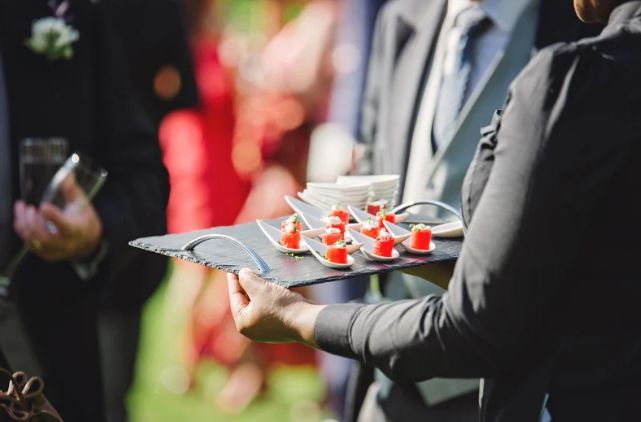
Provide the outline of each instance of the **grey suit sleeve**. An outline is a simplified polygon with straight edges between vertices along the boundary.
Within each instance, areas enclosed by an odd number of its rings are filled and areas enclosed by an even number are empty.
[[[416,381],[436,377],[472,377],[491,376],[525,366],[543,356],[555,330],[547,330],[551,322],[545,317],[557,304],[557,293],[569,274],[579,265],[575,259],[581,244],[589,239],[588,219],[596,201],[604,193],[629,149],[616,105],[605,110],[600,100],[609,95],[594,52],[566,52],[562,46],[540,53],[513,84],[498,136],[494,166],[471,223],[447,293],[442,296],[370,306],[336,305],[327,307],[318,317],[315,333],[319,346],[328,351],[357,359],[380,368],[391,378],[400,381]]]

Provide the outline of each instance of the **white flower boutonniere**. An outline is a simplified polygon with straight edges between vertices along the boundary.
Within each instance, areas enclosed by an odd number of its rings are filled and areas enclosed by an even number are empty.
[[[27,47],[37,54],[41,54],[51,61],[62,59],[71,59],[73,56],[73,51],[72,44],[79,39],[79,32],[65,22],[62,17],[44,17],[33,22],[31,36],[26,42]]]

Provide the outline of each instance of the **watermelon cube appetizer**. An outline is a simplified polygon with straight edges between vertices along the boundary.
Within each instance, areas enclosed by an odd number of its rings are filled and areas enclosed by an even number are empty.
[[[285,247],[291,249],[300,249],[301,236],[302,226],[300,219],[296,213],[290,217],[282,222],[281,223],[281,239],[280,243]]]
[[[371,202],[367,204],[367,212],[371,214],[376,216],[381,210],[387,210],[388,206],[388,201],[383,199],[377,201]]]
[[[326,218],[326,223],[325,228],[328,230],[334,228],[339,230],[341,235],[341,240],[344,240],[345,226],[345,224],[341,218],[336,216],[330,216]]]
[[[394,243],[394,239],[392,235],[385,229],[381,229],[379,235],[374,244],[373,254],[383,257],[391,257],[393,252]]]
[[[332,245],[327,247],[325,259],[331,262],[338,264],[348,264],[348,258],[346,243],[342,241],[338,241]]]
[[[349,223],[349,214],[348,210],[342,205],[338,204],[333,206],[329,214],[329,217],[333,217],[332,216],[340,218],[340,219],[345,225]]]
[[[430,249],[431,240],[432,236],[432,232],[431,227],[423,224],[412,225],[411,230],[412,233],[410,241],[410,247],[417,250],[423,250],[425,251]]]
[[[369,218],[363,222],[361,229],[361,233],[374,239],[378,238],[380,231],[379,222],[373,218]]]
[[[322,242],[326,245],[333,245],[338,242],[343,240],[343,236],[338,228],[328,228],[325,233],[321,235]]]
[[[388,213],[387,210],[380,210],[376,215],[379,225],[380,229],[384,229],[385,227],[383,223],[385,221],[387,221],[393,224],[397,223],[396,222],[396,215],[393,213]]]

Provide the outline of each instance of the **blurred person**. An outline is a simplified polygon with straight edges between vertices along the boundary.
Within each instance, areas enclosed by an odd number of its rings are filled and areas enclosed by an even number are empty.
[[[165,116],[161,123],[160,137],[165,163],[168,169],[172,188],[167,211],[169,233],[185,232],[217,226],[233,224],[246,199],[251,186],[250,181],[241,177],[233,167],[232,156],[234,129],[236,123],[234,99],[235,94],[233,76],[221,62],[219,49],[221,33],[218,1],[192,1],[186,3],[188,20],[191,24],[189,36],[190,53],[194,61],[194,71],[200,102],[198,106],[174,111]],[[170,284],[182,286],[170,289],[170,300],[186,302],[190,312],[185,352],[187,369],[191,384],[195,384],[195,371],[199,362],[206,357],[213,358],[216,362],[232,367],[240,360],[249,343],[231,330],[224,292],[216,288],[224,285],[219,271],[175,260]],[[262,379],[254,382],[255,377],[248,381],[249,392],[239,399],[227,404],[224,398],[216,398],[218,404],[235,412],[244,407],[262,387]],[[190,281],[195,284],[186,289],[184,284]],[[179,294],[188,295],[182,299],[176,298]]]
[[[243,72],[270,72],[265,69],[279,64],[282,54],[281,48],[314,45],[295,39],[293,30],[287,29],[275,36],[259,54],[259,68],[253,69],[254,61],[238,64],[228,57],[231,44],[239,42],[223,32],[223,9],[219,1],[189,2],[190,20],[195,26],[192,32],[192,46],[201,101],[200,108],[175,111],[162,120],[161,135],[165,162],[169,170],[172,187],[168,210],[170,232],[181,232],[281,216],[289,211],[286,206],[263,199],[264,195],[295,194],[303,180],[310,121],[315,118],[318,101],[311,96],[324,91],[314,85],[318,64],[301,74],[307,79],[293,88],[282,84],[278,70],[260,82],[244,79]],[[231,370],[226,385],[214,399],[216,405],[230,413],[240,413],[264,390],[267,374],[278,364],[307,365],[314,364],[314,353],[299,346],[255,346],[236,333],[227,300],[224,272],[176,262],[171,284],[183,283],[188,279],[194,284],[184,301],[191,304],[186,355],[187,368],[193,387],[196,368],[203,359],[211,359]],[[293,61],[284,67],[291,77],[300,77]],[[301,48],[295,57],[309,57],[311,51]],[[316,53],[311,53],[314,63],[323,63]]]
[[[260,53],[255,68],[251,63],[239,69],[240,85],[238,115],[235,138],[234,157],[235,169],[252,179],[252,189],[236,222],[246,222],[261,218],[276,218],[292,212],[284,201],[272,200],[299,192],[306,179],[310,138],[315,127],[326,120],[330,89],[333,82],[334,71],[330,61],[339,9],[338,2],[331,0],[313,0],[305,2],[297,17],[287,23],[271,37]],[[258,349],[266,363],[276,363],[316,365],[316,357],[290,344],[285,349],[270,345]],[[308,296],[313,293],[310,289],[304,288],[299,291]],[[284,12],[286,2],[273,2],[281,5]],[[282,14],[274,13],[275,18]]]
[[[7,150],[11,167],[2,167],[0,192],[15,206],[12,213],[2,214],[3,250],[12,255],[21,241],[30,246],[31,252],[16,273],[11,286],[18,312],[43,372],[45,393],[67,421],[105,421],[98,332],[98,315],[101,299],[107,290],[118,291],[124,301],[142,302],[165,272],[165,260],[147,258],[126,244],[132,239],[152,233],[163,233],[166,229],[164,211],[168,193],[167,175],[162,163],[153,125],[133,94],[117,36],[114,30],[110,2],[63,1],[17,3],[1,0],[0,5],[0,47],[6,90],[7,117],[0,127],[0,148]],[[50,204],[31,206],[18,199],[18,142],[25,137],[66,137],[72,150],[88,154],[109,172],[108,180],[93,202],[61,210]],[[65,191],[67,201],[83,199],[83,192],[71,184]],[[4,239],[7,215],[12,219],[16,234]],[[47,44],[44,30],[58,35],[58,43]]]
[[[329,122],[336,123],[355,139],[359,139],[360,131],[360,118],[368,65],[372,47],[372,40],[376,19],[381,8],[388,0],[344,0],[341,5],[337,31],[337,38],[332,56],[334,67],[338,67],[332,88],[328,117]]]
[[[576,21],[571,5],[553,0],[466,0],[436,1],[394,0],[383,7],[376,26],[361,119],[361,140],[366,148],[365,158],[358,163],[360,173],[401,174],[401,203],[434,198],[458,208],[460,190],[465,172],[473,156],[479,128],[486,123],[487,116],[500,107],[509,84],[527,63],[533,51],[554,42],[576,39],[593,31]],[[476,400],[477,380],[432,380],[407,386],[395,383],[379,371],[372,371],[371,367],[362,366],[353,376],[348,418],[355,419],[360,411],[390,419],[401,418],[403,408],[423,409],[425,415],[440,420],[476,420]],[[367,297],[372,302],[442,294],[441,288],[416,277],[396,272],[379,276]]]
[[[131,84],[142,106],[150,117],[156,131],[163,117],[174,110],[198,105],[193,66],[187,41],[182,2],[175,0],[110,0],[116,34],[121,42]],[[156,283],[141,287],[146,294],[130,295],[131,286],[123,286],[117,283],[109,283],[102,292],[99,319],[99,330],[104,390],[108,421],[127,421],[126,397],[133,380],[136,359],[140,337],[141,319],[144,304],[163,277],[159,273],[150,279]],[[161,263],[153,263],[153,258],[145,256],[146,265],[138,260],[140,274],[147,273],[152,268],[162,269]],[[157,256],[156,261],[165,259]]]
[[[310,138],[315,127],[326,120],[334,71],[330,60],[335,41],[336,26],[340,9],[339,2],[332,0],[312,0],[303,3],[302,9],[296,18],[286,24],[272,36],[260,53],[258,69],[244,74],[248,76],[243,82],[236,137],[235,151],[246,151],[235,162],[236,168],[252,178],[253,188],[236,222],[246,222],[261,218],[277,218],[292,212],[284,200],[273,200],[287,195],[294,195],[301,190],[306,180]],[[316,365],[316,356],[291,345],[280,349],[272,344],[260,350],[267,362],[283,362],[289,364]],[[262,159],[256,163],[248,159],[252,150],[259,150]],[[298,291],[307,296],[315,294],[311,289],[303,288]]]
[[[259,341],[298,341],[373,365],[402,385],[434,377],[485,377],[480,414],[483,421],[538,421],[546,408],[553,421],[635,421],[641,419],[637,398],[641,387],[641,346],[639,334],[641,288],[639,281],[641,273],[634,257],[641,251],[637,240],[641,233],[641,224],[631,219],[626,231],[600,231],[597,240],[608,246],[600,250],[599,260],[594,260],[594,227],[616,218],[622,209],[637,204],[633,194],[641,188],[639,176],[641,93],[637,79],[641,73],[641,0],[574,0],[576,12],[583,21],[608,23],[601,35],[542,49],[511,84],[504,112],[495,113],[491,126],[485,128],[474,161],[467,172],[462,193],[463,212],[468,229],[463,248],[445,295],[371,305],[316,305],[277,285],[267,283],[246,269],[239,276],[229,275],[230,300],[239,331]],[[417,420],[430,414],[419,407],[405,405],[398,420]],[[428,265],[412,272],[434,279],[434,267]],[[374,421],[386,419],[368,412],[361,420]],[[384,402],[388,409],[403,403]],[[611,294],[604,297],[604,282]]]
[[[359,136],[360,113],[375,20],[379,10],[386,0],[345,0],[341,4],[338,20],[336,41],[332,50],[332,64],[336,70],[329,102],[327,122],[353,143]],[[328,385],[330,403],[342,421],[349,417],[345,412],[347,388],[347,382],[350,372],[355,364],[352,360],[326,353],[321,353],[319,359],[322,373]],[[329,283],[312,286],[313,296],[319,302],[325,304],[340,303],[363,298],[369,278],[361,276],[348,282]],[[317,139],[322,156],[316,156],[310,151],[310,167],[317,159],[317,167],[323,170],[324,179],[311,181],[334,181],[339,174],[333,172],[328,174],[328,160],[334,160],[338,151],[327,147],[327,142],[336,142],[337,135],[333,130],[328,135],[334,139]],[[349,157],[352,153],[351,145],[345,141],[348,146],[345,152]],[[308,177],[314,177],[308,171]],[[346,168],[340,171],[350,171]]]

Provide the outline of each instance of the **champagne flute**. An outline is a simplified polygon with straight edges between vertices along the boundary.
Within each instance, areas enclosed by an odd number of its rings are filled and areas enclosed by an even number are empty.
[[[56,172],[64,163],[68,155],[68,142],[65,138],[57,137],[51,138],[27,138],[21,141],[19,148],[19,167],[21,199],[31,205],[38,205],[47,186]]]
[[[65,138],[59,137],[40,138],[30,137],[19,141],[19,182],[21,199],[31,205],[37,205],[47,185],[55,173],[65,161],[68,153],[68,142]],[[14,274],[20,262],[29,250],[24,245],[19,253],[11,258],[5,268],[0,268],[0,296],[7,297],[11,278]]]
[[[85,206],[98,192],[106,180],[107,176],[107,171],[95,164],[88,156],[78,153],[73,153],[53,175],[40,193],[40,198],[36,203],[50,203],[61,209],[68,209],[73,206]],[[21,250],[9,263],[8,267],[0,277],[0,296],[8,296],[11,280],[22,261],[29,251],[29,245],[23,245]],[[67,204],[61,187],[68,182],[76,183],[85,194],[85,202],[76,204]],[[30,193],[35,190],[35,186],[24,186],[23,194]],[[51,223],[47,221],[47,228],[53,233],[58,229]],[[45,171],[39,169],[38,177]],[[38,181],[39,178],[32,178],[31,181]],[[25,177],[26,182],[30,179]]]

